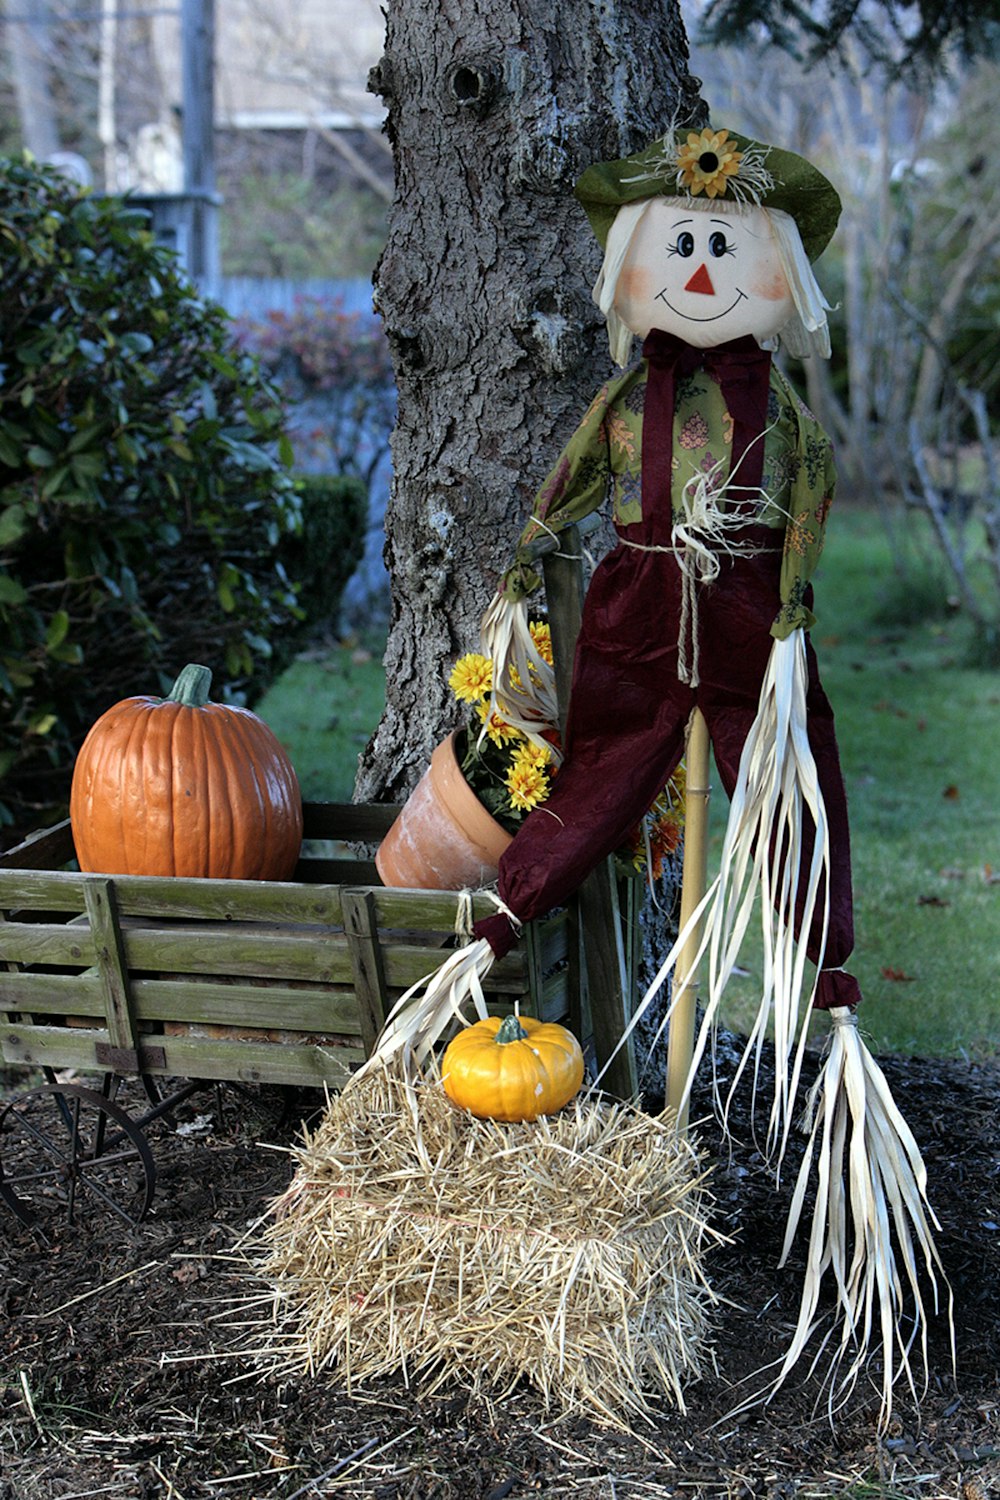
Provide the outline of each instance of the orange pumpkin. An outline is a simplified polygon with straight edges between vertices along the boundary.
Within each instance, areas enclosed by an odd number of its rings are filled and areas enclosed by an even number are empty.
[[[118,874],[287,880],[296,865],[302,841],[302,800],[294,768],[271,730],[249,710],[210,702],[211,671],[193,663],[184,668],[166,699],[143,696],[126,699],[105,712],[89,731],[74,767],[70,808],[72,831],[81,870]]]

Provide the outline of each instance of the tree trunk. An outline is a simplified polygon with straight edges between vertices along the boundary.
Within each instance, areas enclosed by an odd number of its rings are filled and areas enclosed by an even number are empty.
[[[613,6],[570,0],[394,0],[389,8],[385,54],[370,84],[387,101],[396,183],[387,244],[376,275],[376,298],[393,352],[400,407],[392,445],[394,476],[386,523],[392,602],[385,714],[362,759],[356,792],[363,799],[386,800],[406,795],[456,716],[446,677],[456,655],[477,646],[479,622],[526,516],[531,497],[611,367],[602,325],[588,294],[599,266],[599,250],[571,188],[589,163],[630,153],[662,132],[673,119],[701,118],[697,81],[687,71],[687,40],[675,0],[619,0]]]

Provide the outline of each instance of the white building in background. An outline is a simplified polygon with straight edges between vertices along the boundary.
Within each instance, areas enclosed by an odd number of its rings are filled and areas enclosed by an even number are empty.
[[[226,0],[215,0],[215,124],[217,130],[318,132],[343,136],[349,157],[352,132],[378,132],[385,114],[379,99],[366,91],[367,75],[383,53],[384,21],[378,0]],[[149,118],[130,132],[120,186],[147,192],[174,192],[182,187],[180,116],[182,93],[181,5],[152,12],[146,24],[151,65],[148,90]]]
[[[381,132],[384,111],[378,98],[366,91],[368,73],[382,55],[385,23],[377,0],[176,0],[168,6],[116,11],[113,33],[102,29],[101,139],[104,144],[105,186],[112,191],[128,191],[149,214],[158,239],[178,252],[183,264],[199,279],[215,280],[219,269],[218,183],[249,172],[301,175],[309,181],[321,170],[326,181],[360,183],[388,202],[392,177],[390,145]],[[206,42],[214,24],[214,46]]]

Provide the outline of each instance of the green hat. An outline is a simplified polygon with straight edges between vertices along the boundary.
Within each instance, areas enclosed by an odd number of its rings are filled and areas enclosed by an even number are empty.
[[[693,202],[739,202],[784,210],[795,219],[809,261],[815,261],[826,247],[837,225],[841,208],[839,195],[826,177],[806,159],[793,152],[762,144],[729,130],[706,127],[699,131],[670,131],[642,151],[624,159],[594,164],[583,173],[574,189],[603,248],[611,225],[621,205],[658,195],[686,198]]]

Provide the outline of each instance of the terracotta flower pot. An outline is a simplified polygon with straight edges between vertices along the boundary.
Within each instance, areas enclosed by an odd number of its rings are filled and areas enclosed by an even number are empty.
[[[512,838],[484,808],[462,775],[455,749],[454,732],[435,749],[428,768],[379,847],[375,861],[381,879],[388,886],[440,889],[478,888],[495,880],[499,859]]]

